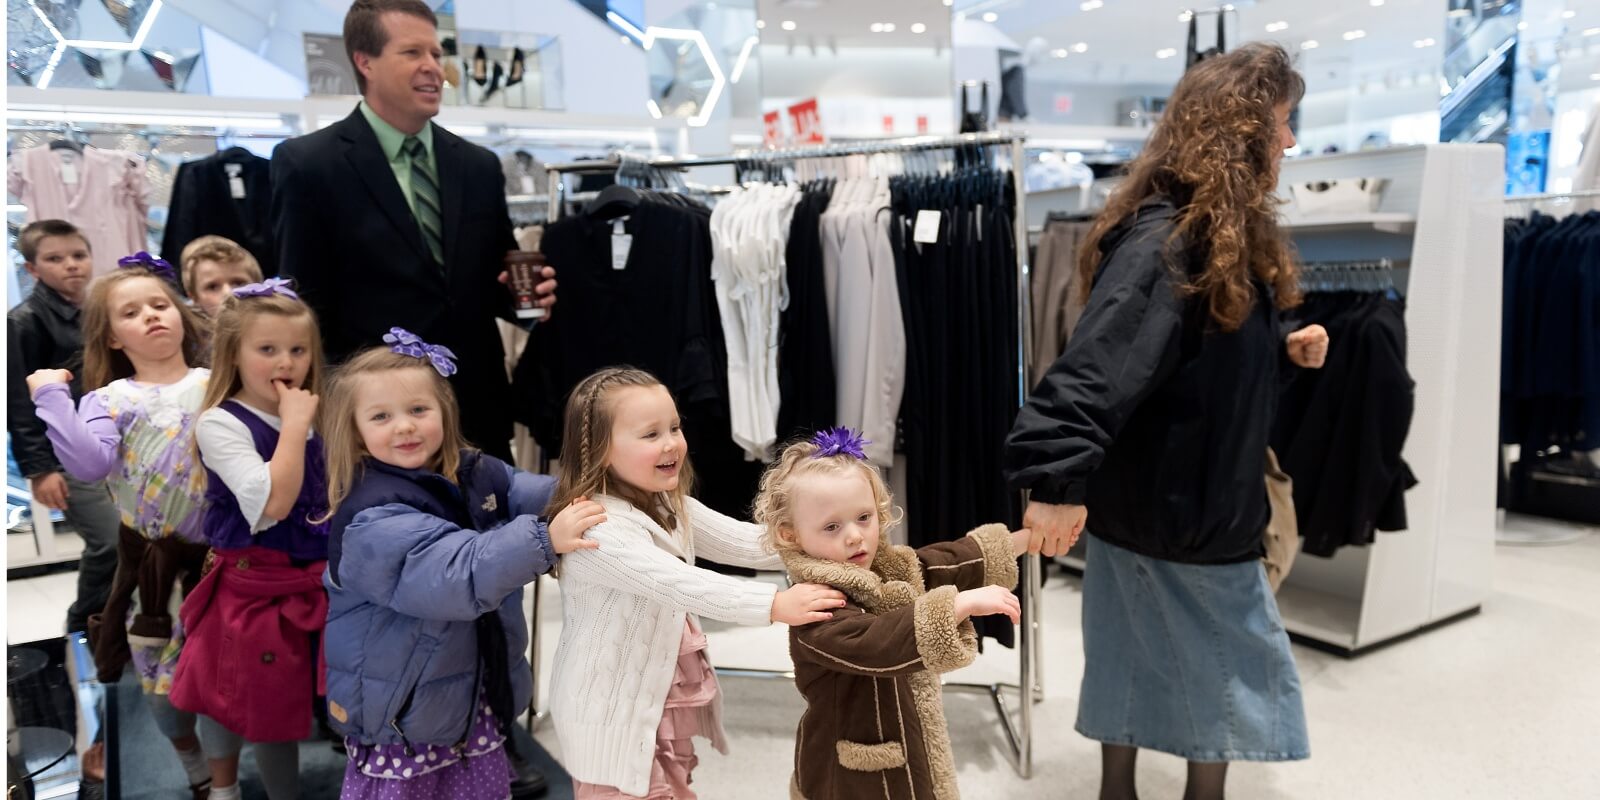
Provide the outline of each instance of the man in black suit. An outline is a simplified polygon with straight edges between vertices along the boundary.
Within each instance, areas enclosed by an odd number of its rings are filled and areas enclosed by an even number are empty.
[[[355,0],[346,16],[343,36],[364,100],[348,117],[320,131],[285,141],[272,157],[272,223],[283,275],[295,278],[302,296],[317,313],[328,358],[339,361],[362,348],[378,345],[390,327],[402,326],[430,343],[447,346],[457,354],[459,370],[451,380],[459,402],[464,436],[476,447],[510,462],[511,417],[504,351],[494,318],[513,319],[511,292],[498,280],[506,251],[517,249],[507,209],[501,165],[495,155],[434,124],[444,80],[434,12],[420,0]],[[546,269],[538,303],[548,309],[555,301],[554,269]]]

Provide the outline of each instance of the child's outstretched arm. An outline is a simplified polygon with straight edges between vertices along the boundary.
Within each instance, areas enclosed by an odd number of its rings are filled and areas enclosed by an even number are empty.
[[[646,532],[617,524],[605,524],[589,529],[588,538],[598,543],[598,548],[575,551],[563,559],[562,581],[588,581],[705,617],[744,625],[763,626],[779,620],[794,624],[817,620],[817,613],[843,605],[843,595],[835,590],[802,583],[782,593],[791,601],[775,605],[778,590],[772,583],[734,578],[687,564],[657,547]]]
[[[29,376],[27,381],[39,419],[45,423],[46,433],[63,468],[75,478],[85,481],[98,481],[110,474],[116,465],[121,436],[97,392],[87,392],[74,410],[68,383],[72,373],[65,370],[40,370]]]
[[[960,593],[947,585],[925,593],[909,605],[877,616],[852,605],[838,610],[831,621],[791,628],[791,656],[796,662],[807,661],[836,672],[875,677],[909,674],[925,670],[941,674],[971,664],[977,653],[976,638],[971,627],[960,624],[967,618]]]
[[[577,549],[596,548],[597,544],[582,537],[588,529],[606,520],[605,510],[599,504],[580,496],[549,521],[547,531],[552,549],[560,556]],[[556,486],[555,479],[550,476],[526,472],[497,461],[507,473],[509,481],[508,500],[511,514],[515,516],[526,515],[540,517],[544,515]]]
[[[688,518],[698,555],[723,564],[759,570],[782,571],[784,567],[781,558],[761,542],[766,529],[762,526],[728,517],[706,506],[695,498],[690,498]]]
[[[423,619],[467,621],[498,607],[508,595],[549,570],[557,560],[543,523],[531,516],[519,516],[490,532],[467,531],[451,522],[398,503],[362,510],[341,533],[341,556],[335,582],[342,588],[401,613]]]
[[[1026,530],[1013,532],[1002,524],[989,524],[975,529],[959,539],[927,546],[917,550],[916,554],[922,563],[925,583],[929,587],[951,585],[961,590],[968,590],[991,585],[1013,590],[1018,582],[1017,556],[1026,550],[1028,535]]]

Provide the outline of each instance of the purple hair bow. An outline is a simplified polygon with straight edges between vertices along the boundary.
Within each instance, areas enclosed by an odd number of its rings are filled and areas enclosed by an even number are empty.
[[[846,427],[837,427],[817,432],[811,442],[820,449],[812,458],[822,458],[846,455],[862,460],[866,458],[864,448],[869,442],[858,432]]]
[[[276,277],[271,277],[262,282],[248,284],[232,290],[233,295],[240,298],[253,297],[262,297],[276,295],[283,296],[296,300],[300,299],[298,295],[293,289],[292,280]]]
[[[157,276],[172,281],[177,281],[177,273],[171,264],[144,251],[139,251],[134,254],[119,258],[117,263],[120,268],[145,268]]]
[[[392,352],[428,361],[441,376],[450,377],[458,370],[454,360],[456,356],[449,348],[439,345],[432,345],[425,342],[418,336],[400,327],[392,327],[382,340],[389,345]]]

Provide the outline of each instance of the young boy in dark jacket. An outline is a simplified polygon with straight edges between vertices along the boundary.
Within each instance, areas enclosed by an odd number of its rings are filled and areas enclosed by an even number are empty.
[[[35,411],[25,378],[39,369],[66,369],[73,373],[69,388],[75,403],[82,397],[81,374],[83,355],[79,308],[93,273],[90,243],[73,224],[62,220],[49,219],[27,224],[18,235],[17,246],[25,260],[25,269],[39,281],[27,298],[8,312],[8,429],[14,456],[36,502],[63,513],[66,521],[83,540],[76,599],[69,609],[66,622],[68,632],[85,631],[88,616],[104,607],[116,565],[116,546],[119,516],[102,481],[82,482],[64,473]]]

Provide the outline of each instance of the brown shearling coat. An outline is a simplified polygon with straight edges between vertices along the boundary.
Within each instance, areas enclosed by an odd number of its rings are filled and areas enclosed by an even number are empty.
[[[976,637],[971,621],[956,622],[953,607],[957,592],[993,584],[1014,589],[1019,576],[1010,533],[1004,525],[986,525],[958,540],[915,549],[881,542],[870,571],[851,564],[816,559],[797,551],[782,554],[792,580],[830,585],[847,594],[847,604],[826,621],[790,629],[790,648],[797,687],[808,702],[796,736],[796,764],[790,795],[797,800],[956,800],[960,793],[944,715],[938,674],[969,665],[976,656]]]

